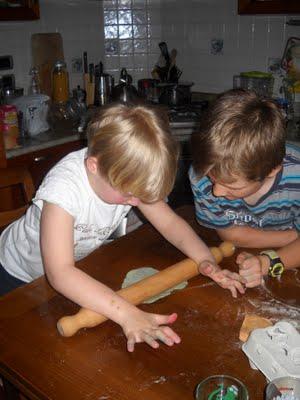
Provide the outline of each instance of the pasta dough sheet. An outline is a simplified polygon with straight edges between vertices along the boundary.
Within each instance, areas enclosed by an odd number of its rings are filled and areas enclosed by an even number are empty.
[[[127,287],[143,279],[153,275],[160,271],[152,267],[142,267],[140,268],[134,269],[129,271],[126,276],[122,284],[122,289]],[[188,283],[189,282],[185,281],[165,291],[151,298],[144,301],[143,303],[146,304],[154,303],[160,299],[170,295],[173,291],[184,289],[188,284]]]

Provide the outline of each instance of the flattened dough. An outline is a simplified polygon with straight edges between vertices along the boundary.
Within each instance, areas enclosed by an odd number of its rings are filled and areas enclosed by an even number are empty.
[[[127,287],[143,279],[153,275],[158,272],[160,271],[156,269],[151,267],[142,267],[140,268],[134,269],[129,271],[126,276],[122,284],[122,289]],[[180,290],[186,287],[188,283],[189,282],[185,281],[175,286],[143,302],[144,304],[148,304],[156,302],[156,301],[169,295],[174,291],[176,290]]]

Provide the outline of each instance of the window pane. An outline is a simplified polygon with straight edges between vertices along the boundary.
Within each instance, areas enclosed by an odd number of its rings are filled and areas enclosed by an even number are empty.
[[[134,25],[133,28],[133,34],[135,38],[146,38],[147,36],[147,27],[144,25]]]
[[[147,53],[147,41],[145,40],[135,40],[134,43],[134,52],[137,53]]]
[[[104,24],[107,25],[117,24],[118,23],[117,16],[117,12],[115,11],[104,11]]]
[[[132,32],[132,25],[119,25],[119,38],[122,39],[132,38],[133,33]]]
[[[120,40],[119,45],[120,50],[120,54],[125,54],[132,53],[133,51],[133,41],[131,40]]]
[[[103,3],[103,8],[106,9],[112,9],[117,7],[117,0],[104,0]]]
[[[132,22],[132,14],[131,10],[122,11],[122,10],[118,12],[119,16],[119,24],[131,24]]]
[[[121,10],[121,8],[131,9],[132,5],[132,1],[130,0],[119,0],[118,2],[118,6]]]
[[[145,0],[132,0],[133,6],[133,8],[145,8],[147,3],[147,1]]]
[[[117,26],[113,26],[107,25],[109,26],[105,26],[104,29],[105,38],[108,39],[113,38],[117,38],[118,36],[118,28]]]
[[[113,54],[118,54],[119,52],[118,44],[118,40],[117,39],[113,39],[111,40],[105,40],[105,53],[108,54],[112,55]]]
[[[133,16],[133,23],[136,24],[146,24],[147,22],[147,14],[145,10],[133,10],[132,14]]]

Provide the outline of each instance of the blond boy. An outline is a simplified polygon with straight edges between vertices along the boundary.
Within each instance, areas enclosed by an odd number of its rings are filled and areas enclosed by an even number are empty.
[[[32,205],[24,217],[14,223],[4,231],[0,239],[0,281],[16,285],[28,282],[40,276],[45,272],[50,283],[57,291],[81,306],[105,315],[121,326],[127,338],[127,351],[133,351],[135,343],[145,342],[155,349],[159,346],[158,340],[170,346],[180,342],[180,337],[167,325],[173,323],[177,317],[176,313],[169,315],[150,314],[141,310],[127,302],[106,286],[75,266],[76,261],[85,257],[104,242],[117,227],[133,205],[138,207],[148,220],[175,246],[199,264],[199,271],[205,273],[209,267],[208,275],[222,286],[230,289],[233,295],[238,291],[243,292],[240,275],[224,271],[214,264],[213,258],[209,250],[185,221],[175,214],[163,200],[171,191],[175,179],[178,156],[178,146],[170,134],[168,120],[157,111],[141,106],[114,105],[102,111],[89,126],[88,133],[89,139],[88,148],[70,154],[63,159],[48,173],[37,193]],[[6,291],[13,287],[7,284]],[[103,265],[102,268],[109,268],[109,265]]]

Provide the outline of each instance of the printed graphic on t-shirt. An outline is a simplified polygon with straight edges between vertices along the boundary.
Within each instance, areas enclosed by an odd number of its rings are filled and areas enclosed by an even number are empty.
[[[225,215],[229,222],[233,223],[235,225],[247,225],[253,227],[263,227],[263,219],[245,211],[226,210],[228,211],[225,211]]]

